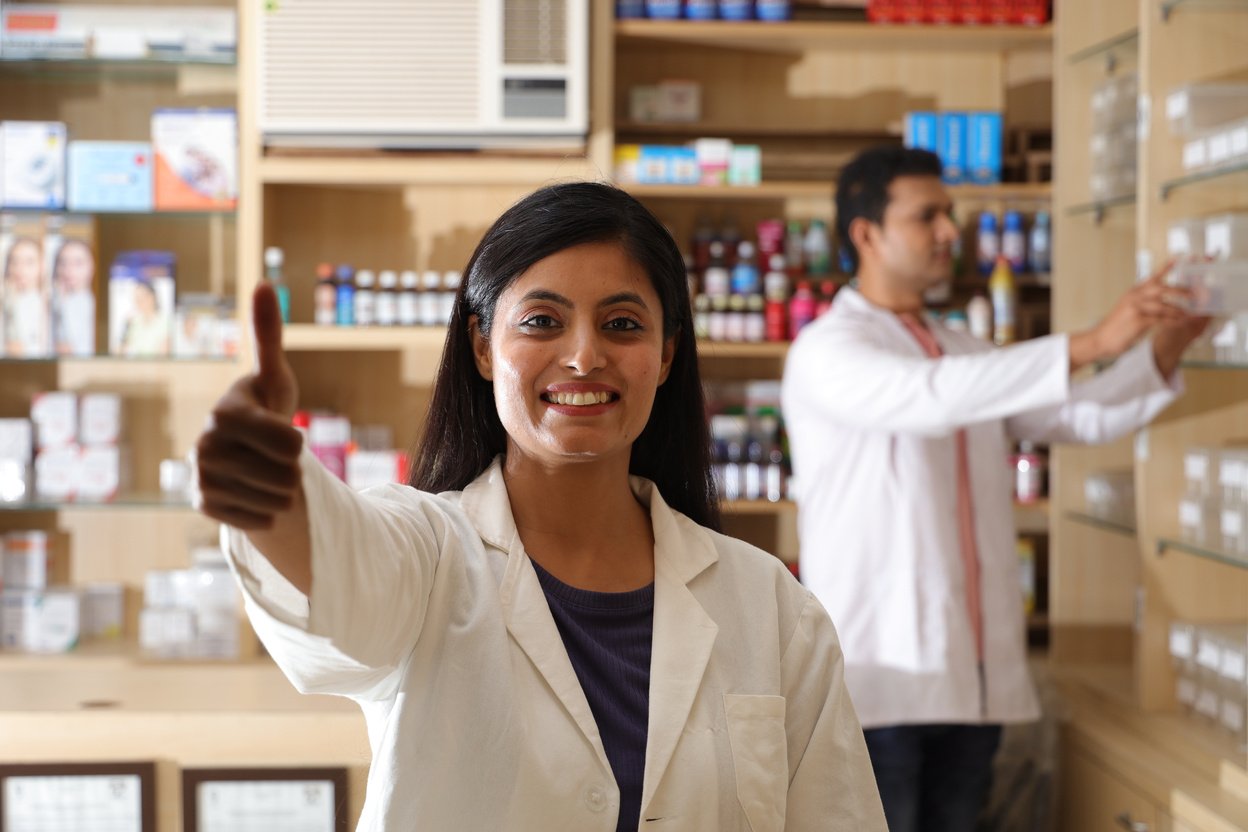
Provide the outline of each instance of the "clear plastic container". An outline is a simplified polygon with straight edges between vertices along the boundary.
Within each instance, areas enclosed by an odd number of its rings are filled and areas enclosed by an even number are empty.
[[[1183,466],[1185,482],[1185,494],[1190,497],[1201,498],[1215,496],[1220,459],[1218,449],[1207,447],[1192,447],[1185,450]]]
[[[1130,470],[1109,470],[1089,473],[1085,478],[1084,488],[1086,505],[1088,513],[1094,516],[1131,526],[1135,525],[1135,506],[1134,473]]]
[[[1185,307],[1198,314],[1229,315],[1248,310],[1248,260],[1207,262],[1199,261],[1182,263],[1173,270],[1168,279],[1168,284],[1190,289],[1193,294]]]
[[[1189,257],[1198,256],[1206,251],[1206,220],[1200,219],[1186,219],[1170,224],[1167,233],[1167,254],[1172,257]]]
[[[1172,133],[1181,136],[1195,136],[1218,128],[1228,122],[1248,117],[1248,84],[1190,84],[1174,89],[1166,98],[1166,118]]]
[[[1248,213],[1221,215],[1207,218],[1202,221],[1202,246],[1192,248],[1192,254],[1203,250],[1204,256],[1223,261],[1248,261]]]
[[[1181,537],[1184,541],[1196,546],[1207,547],[1221,542],[1219,502],[1212,498],[1188,496],[1180,499],[1178,508]]]

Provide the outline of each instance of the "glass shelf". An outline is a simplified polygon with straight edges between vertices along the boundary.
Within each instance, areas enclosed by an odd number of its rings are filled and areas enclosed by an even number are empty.
[[[59,500],[36,497],[16,502],[0,502],[0,512],[40,512],[112,509],[150,509],[191,511],[192,507],[186,496],[155,493],[134,493],[121,495],[110,500]]]
[[[122,364],[165,364],[230,363],[236,361],[237,356],[189,357],[163,356],[122,356],[106,354],[99,354],[90,356],[56,356],[24,357],[0,356],[0,364],[25,365],[82,363],[101,363],[112,362]]]
[[[1227,362],[1211,360],[1190,360],[1181,362],[1180,367],[1188,369],[1212,370],[1227,371],[1241,371],[1248,370],[1248,363]]]
[[[1063,514],[1068,519],[1086,525],[1132,537],[1136,536],[1138,530],[1134,526],[1124,523],[1076,511],[1068,511]]]
[[[1196,171],[1179,177],[1162,182],[1160,186],[1160,195],[1162,200],[1167,199],[1171,192],[1179,188],[1198,183],[1219,179],[1237,174],[1248,173],[1248,159],[1240,159],[1230,163],[1213,168]]]
[[[1161,21],[1168,21],[1171,15],[1177,10],[1181,8],[1193,11],[1248,11],[1248,0],[1162,0],[1160,7]]]
[[[1132,205],[1137,201],[1135,193],[1131,193],[1115,197],[1074,205],[1066,209],[1067,216],[1073,217],[1086,214],[1092,214],[1098,223],[1103,218],[1105,213],[1110,209],[1123,206]]]
[[[1156,545],[1156,551],[1158,555],[1162,555],[1168,550],[1177,551],[1225,564],[1242,569],[1248,569],[1248,558],[1238,556],[1186,542],[1164,538],[1159,538]]]
[[[210,67],[231,69],[237,66],[236,54],[229,53],[218,56],[172,57],[159,56],[137,59],[120,59],[78,58],[52,55],[42,56],[0,56],[0,72],[36,73],[42,75],[54,76],[59,74],[76,75],[110,73],[171,75],[184,67]]]
[[[105,218],[113,217],[176,218],[187,218],[202,219],[217,216],[229,219],[235,219],[236,209],[194,210],[93,210],[88,209],[5,207],[1,211],[6,214],[27,215],[53,215],[84,216]]]
[[[1115,59],[1112,57],[1115,50],[1122,49],[1138,49],[1139,29],[1135,28],[1097,43],[1071,54],[1067,60],[1072,65],[1104,55],[1112,70]]]

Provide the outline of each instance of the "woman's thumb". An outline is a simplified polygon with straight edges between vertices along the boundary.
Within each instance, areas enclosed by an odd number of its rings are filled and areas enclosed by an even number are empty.
[[[282,324],[277,298],[272,286],[262,282],[253,293],[252,314],[253,330],[258,368],[257,374],[260,385],[266,388],[273,388],[287,385],[290,372],[282,345]]]

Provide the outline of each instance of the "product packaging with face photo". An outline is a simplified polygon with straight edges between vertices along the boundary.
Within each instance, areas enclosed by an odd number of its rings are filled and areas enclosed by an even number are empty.
[[[3,288],[3,355],[15,358],[35,358],[51,356],[52,352],[49,276],[45,267],[44,219],[38,214],[0,214],[0,284]]]
[[[140,356],[168,356],[171,352],[175,303],[175,255],[165,251],[131,251],[119,253],[110,268],[109,283],[109,354],[133,357]]]
[[[58,356],[90,356],[96,354],[96,303],[95,284],[96,276],[95,231],[93,219],[88,216],[50,215],[46,217],[44,241],[46,272],[50,282],[53,349]]]

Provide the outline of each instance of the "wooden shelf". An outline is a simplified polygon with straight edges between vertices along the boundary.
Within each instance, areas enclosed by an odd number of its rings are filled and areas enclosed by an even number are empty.
[[[877,130],[847,130],[826,126],[805,124],[789,125],[779,125],[772,123],[721,125],[698,122],[653,122],[619,121],[615,124],[616,134],[643,135],[669,135],[695,138],[717,136],[764,138],[816,138],[858,140],[864,141],[896,139],[902,135],[902,129],[899,121]]]
[[[818,50],[848,50],[877,51],[890,49],[953,52],[1047,51],[1052,48],[1053,30],[1051,26],[1028,27],[1014,26],[936,26],[825,22],[795,22],[771,23],[710,21],[618,20],[615,26],[616,36],[622,40],[666,42],[709,47],[785,53]]]
[[[601,172],[583,155],[553,156],[516,156],[421,153],[406,153],[389,156],[347,156],[271,155],[262,157],[258,164],[259,180],[265,184],[340,186],[511,186],[533,188],[559,181],[602,178]]]
[[[1016,531],[1023,534],[1046,534],[1049,529],[1049,522],[1050,506],[1049,501],[1045,499],[1034,503],[1026,504],[1014,503],[1014,514]]]
[[[789,182],[777,181],[762,183],[756,186],[655,185],[622,185],[626,190],[639,199],[747,200],[783,199],[811,197],[833,199],[835,184],[830,182]]]
[[[325,326],[310,324],[291,324],[283,328],[283,346],[288,351],[399,351],[409,349],[441,351],[445,342],[447,331],[445,327],[371,327]]]
[[[726,516],[765,516],[788,517],[796,514],[797,507],[795,502],[787,500],[772,503],[764,500],[734,500],[721,503],[722,512]]]
[[[783,360],[786,356],[790,346],[790,342],[769,342],[753,343],[698,340],[697,345],[698,353],[700,358],[718,359],[732,359],[753,358]]]
[[[754,186],[656,185],[631,184],[621,186],[640,199],[743,200],[787,199],[792,198],[833,198],[836,186],[834,181],[773,181]],[[1030,201],[1045,202],[1051,199],[1051,183],[1003,183],[992,185],[951,185],[947,189],[951,197],[960,201]]]

